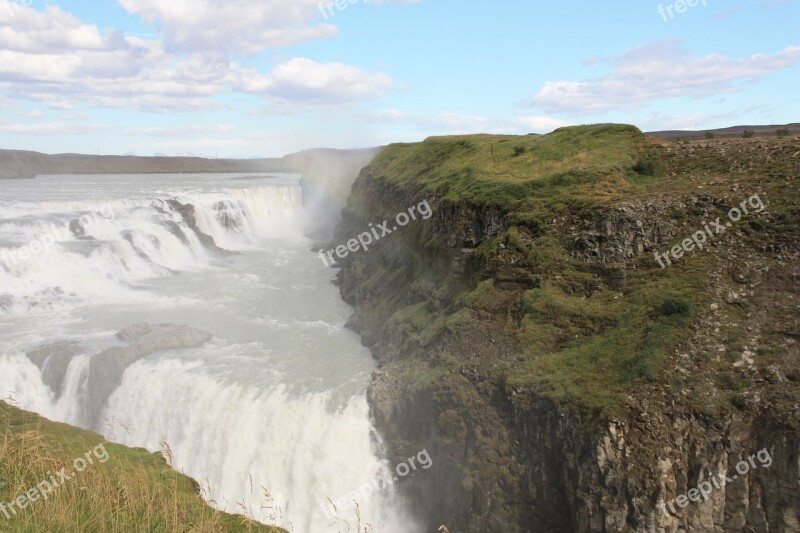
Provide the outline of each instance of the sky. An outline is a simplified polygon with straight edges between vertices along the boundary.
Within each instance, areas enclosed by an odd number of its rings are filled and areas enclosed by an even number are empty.
[[[201,155],[207,157],[272,157],[314,147],[355,148],[422,140],[428,136],[472,133],[543,134],[562,126],[603,122],[631,123],[646,131],[670,129],[708,129],[744,124],[782,124],[800,121],[800,104],[797,97],[800,69],[800,0],[653,0],[577,1],[503,0],[491,2],[451,0],[0,0],[0,148],[56,153]]]

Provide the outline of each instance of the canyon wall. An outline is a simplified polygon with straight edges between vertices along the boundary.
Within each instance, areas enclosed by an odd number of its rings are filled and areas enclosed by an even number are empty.
[[[435,466],[400,483],[431,531],[444,524],[452,532],[517,531],[675,532],[680,531],[800,531],[800,368],[797,276],[799,139],[676,144],[645,138],[634,127],[600,126],[561,129],[547,138],[477,136],[430,139],[417,145],[391,145],[359,176],[332,244],[342,244],[386,220],[393,229],[396,215],[425,200],[432,208],[432,218],[415,220],[341,260],[339,280],[343,297],[357,308],[350,323],[381,364],[369,393],[374,416],[394,463],[427,448]],[[653,258],[712,221],[757,194],[767,207],[750,213],[700,249],[662,270]],[[720,484],[698,499],[694,488],[712,480]],[[736,465],[750,458],[747,474],[736,474]]]

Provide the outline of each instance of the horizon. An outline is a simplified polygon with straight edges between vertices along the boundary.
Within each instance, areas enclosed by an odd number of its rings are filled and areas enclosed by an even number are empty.
[[[229,157],[217,157],[202,155],[177,154],[173,155],[164,153],[146,154],[130,153],[118,154],[106,153],[92,154],[76,152],[48,153],[31,150],[0,148],[0,152],[5,151],[19,151],[37,153],[48,156],[72,156],[105,157],[165,158],[177,158],[242,161],[253,160],[279,160],[284,158],[306,153],[320,151],[347,152],[356,152],[367,151],[386,148],[395,142],[384,145],[363,147],[333,148],[322,146],[301,149],[295,152],[271,156]],[[755,137],[771,136],[773,128],[780,129],[785,127],[800,126],[800,122],[793,122],[785,124],[740,124],[712,129],[643,131],[645,135],[686,133],[685,140],[691,140],[691,134],[714,133],[735,130],[747,131],[747,128],[755,128]],[[430,138],[463,137],[489,135],[494,135],[481,132],[476,133],[435,135],[416,141],[422,142]],[[538,135],[547,135],[556,131],[561,128],[546,133],[508,134],[513,136]],[[562,128],[590,126],[594,124],[580,124],[573,126],[563,126]],[[679,140],[684,139],[680,136],[675,138]]]
[[[0,147],[54,154],[181,156],[234,159],[270,158],[318,148],[359,149],[444,135],[548,133],[562,126],[596,123],[627,123],[649,132],[672,130],[702,131],[747,124],[787,124],[799,122],[800,106],[793,97],[800,63],[800,44],[792,29],[800,20],[798,0],[772,0],[756,3],[703,0],[585,5],[576,1],[537,6],[515,1],[499,8],[422,0],[375,0],[268,2],[252,5],[243,0],[159,3],[152,0],[114,0],[97,5],[79,0],[0,0]]]

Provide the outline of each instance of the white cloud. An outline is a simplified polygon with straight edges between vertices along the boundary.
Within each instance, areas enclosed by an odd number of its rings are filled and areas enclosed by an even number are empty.
[[[209,97],[227,92],[233,79],[232,67],[227,60],[203,54],[174,57],[165,52],[160,42],[131,37],[115,32],[102,36],[95,26],[85,24],[54,5],[41,12],[24,7],[12,18],[0,11],[0,88],[5,97],[45,102],[53,109],[71,109],[76,102],[101,107],[117,107],[136,106],[150,111],[211,109],[218,106]]]
[[[107,50],[111,45],[124,48],[126,44],[118,33],[103,37],[95,26],[84,25],[77,18],[54,5],[49,5],[43,13],[27,7],[20,7],[17,13],[11,13],[0,8],[0,48],[21,52],[48,53],[56,53],[65,49],[76,50]],[[25,28],[25,33],[18,32],[16,28]]]
[[[362,69],[340,63],[317,63],[308,59],[296,58],[277,66],[266,76],[254,68],[245,68],[230,59],[226,52],[232,49],[198,51],[170,52],[161,41],[125,35],[119,32],[101,33],[96,26],[85,24],[54,5],[41,12],[24,7],[12,18],[0,13],[0,93],[7,98],[43,102],[53,109],[70,109],[79,103],[93,107],[134,107],[151,112],[202,111],[219,109],[221,105],[214,97],[236,91],[260,94],[281,102],[290,102],[303,106],[350,104],[381,97],[394,87],[394,82],[385,74],[371,74]],[[294,21],[304,19],[308,2],[296,4],[268,2],[257,7],[250,5],[243,20],[254,28],[258,27],[258,16],[279,13],[270,23],[281,25],[280,20],[287,20],[286,27],[291,29]],[[193,32],[191,23],[206,20],[212,5],[206,0],[192,15],[188,14],[186,31]],[[186,13],[188,2],[160,2],[160,8],[171,17]],[[244,7],[240,2],[227,2],[214,17],[215,22],[223,24],[234,8]],[[224,34],[227,38],[237,35],[248,41],[247,32],[234,28]],[[135,4],[143,9],[155,8],[147,1]],[[262,37],[270,33],[269,28],[255,32]],[[127,7],[135,8],[130,0]]]
[[[0,133],[36,135],[79,135],[96,132],[109,129],[107,126],[94,124],[75,124],[64,122],[56,123],[28,124],[0,124]]]
[[[337,32],[336,27],[329,24],[320,24],[320,0],[163,0],[120,0],[121,6],[130,13],[138,15],[147,23],[159,27],[163,34],[166,47],[169,51],[189,52],[208,51],[250,55],[266,49],[275,49],[307,41],[333,38]]]
[[[543,116],[518,116],[512,120],[525,128],[530,132],[537,133],[547,133],[559,128],[574,125],[573,122],[555,118]]]
[[[76,56],[64,56],[48,54],[29,54],[7,50],[0,50],[0,79],[11,81],[26,81],[30,82],[49,81],[62,81],[75,74],[81,64],[80,58]]]
[[[293,58],[287,62],[277,66],[267,75],[262,75],[253,69],[246,69],[241,71],[237,88],[244,92],[271,96],[285,101],[316,105],[342,105],[382,97],[396,86],[390,77],[384,74],[371,74],[360,68],[340,63],[318,63],[306,58]]]
[[[478,133],[507,134],[548,133],[558,128],[574,124],[557,118],[542,116],[522,116],[487,118],[479,116],[454,113],[444,113],[433,115],[422,115],[402,112],[396,109],[387,109],[376,113],[364,114],[359,117],[363,122],[374,123],[382,125],[409,125],[428,135],[432,134],[437,135]]]
[[[800,64],[800,46],[789,46],[774,54],[758,54],[739,59],[732,59],[719,54],[698,57],[678,48],[674,42],[662,42],[638,47],[610,60],[614,66],[611,72],[602,78],[585,81],[549,81],[529,100],[529,104],[547,113],[562,114],[573,116],[598,114],[613,110],[632,111],[652,101],[666,98],[679,97],[697,98],[738,91],[736,82],[758,78],[771,72]]]
[[[60,111],[71,111],[75,107],[66,102],[55,100],[50,100],[48,106],[49,109]]]
[[[234,127],[230,125],[220,124],[200,124],[188,126],[171,128],[145,128],[125,130],[119,132],[124,135],[137,136],[162,137],[171,137],[182,138],[215,133],[225,133],[235,131]]]

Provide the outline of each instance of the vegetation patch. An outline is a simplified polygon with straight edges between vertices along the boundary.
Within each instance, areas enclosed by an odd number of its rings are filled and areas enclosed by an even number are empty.
[[[195,481],[173,470],[161,454],[108,443],[99,435],[63,424],[54,423],[0,401],[0,423],[4,429],[0,443],[0,501],[9,503],[64,467],[71,468],[73,461],[103,442],[110,459],[102,463],[97,461],[53,492],[47,500],[38,500],[8,519],[0,513],[0,530],[11,532],[52,531],[107,531],[132,532],[212,531],[286,533],[283,529],[260,524],[244,517],[223,513],[210,508],[201,497],[202,490]]]

